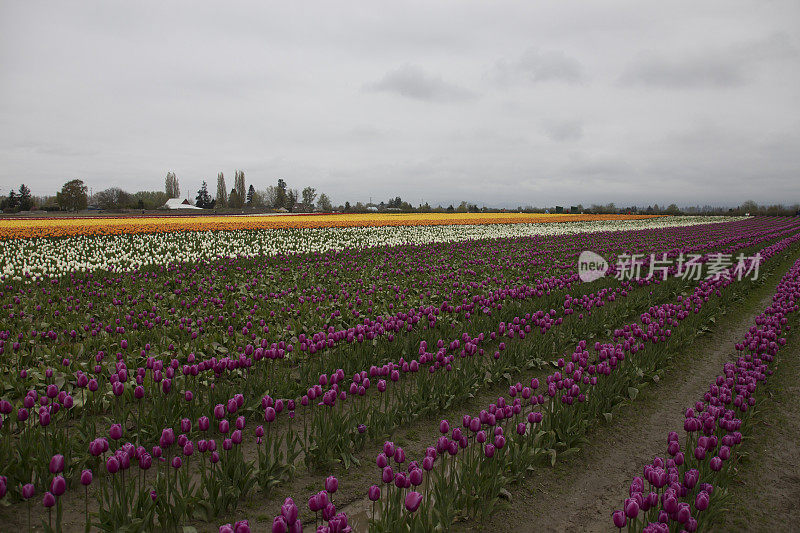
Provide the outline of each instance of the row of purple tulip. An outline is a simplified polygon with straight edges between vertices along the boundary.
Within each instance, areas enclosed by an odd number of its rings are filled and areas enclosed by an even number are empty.
[[[26,420],[19,420],[19,408],[17,408],[17,431],[13,431],[12,424],[6,424],[6,438],[29,439],[29,450],[33,451],[41,440],[41,430],[45,433],[45,452],[48,459],[63,450],[68,471],[71,465],[92,466],[96,474],[102,462],[105,471],[101,475],[103,490],[109,491],[103,498],[103,508],[122,511],[144,501],[144,497],[150,500],[154,509],[163,500],[172,511],[185,507],[196,498],[201,497],[216,500],[206,492],[198,492],[198,488],[192,486],[186,463],[194,455],[201,459],[193,464],[205,471],[207,457],[209,479],[225,480],[226,486],[220,486],[219,493],[224,493],[226,487],[244,487],[252,478],[252,473],[243,472],[246,461],[237,457],[241,453],[245,422],[252,411],[245,404],[245,394],[234,395],[217,406],[224,409],[223,416],[217,416],[217,407],[212,412],[207,404],[198,406],[198,412],[214,416],[210,419],[204,414],[199,417],[196,424],[192,424],[189,417],[180,418],[181,434],[167,446],[159,445],[145,450],[141,443],[153,443],[154,437],[149,431],[159,427],[167,429],[177,426],[173,422],[167,427],[153,418],[142,420],[150,412],[161,410],[142,408],[156,392],[147,388],[149,383],[160,383],[156,380],[157,372],[163,375],[159,390],[164,393],[164,379],[181,383],[177,370],[181,366],[176,357],[169,365],[164,365],[162,360],[153,356],[148,358],[145,365],[138,368],[133,379],[138,384],[132,388],[132,399],[142,402],[133,407],[125,405],[126,384],[131,380],[121,352],[107,382],[111,384],[111,392],[124,391],[119,396],[111,396],[112,401],[104,404],[100,402],[109,399],[105,395],[93,397],[92,393],[101,391],[96,380],[93,386],[88,373],[82,372],[76,376],[76,389],[60,388],[56,382],[57,374],[45,372],[45,379],[53,380],[39,394],[32,388],[24,396],[21,409],[29,410],[39,403],[40,411],[38,431],[35,426],[25,425]],[[268,439],[274,421],[281,412],[288,413],[287,420],[291,421],[298,406],[310,405],[323,408],[312,411],[317,414],[328,408],[344,404],[343,398],[356,384],[356,391],[349,396],[358,396],[360,387],[369,388],[363,385],[365,379],[381,377],[385,387],[395,383],[392,379],[393,375],[399,376],[413,373],[414,362],[436,369],[447,370],[448,364],[452,367],[457,360],[478,353],[477,337],[462,337],[449,342],[443,341],[435,353],[428,352],[425,344],[418,359],[408,362],[401,360],[394,366],[371,367],[369,371],[359,371],[346,392],[339,384],[344,382],[344,372],[321,376],[321,382],[305,395],[309,399],[283,400],[274,400],[268,396],[261,398],[261,407],[266,423],[266,430],[255,428],[259,457],[264,450],[264,460],[259,459],[259,472],[271,472],[264,481],[265,486],[283,477],[284,473],[274,471],[293,463],[289,459],[274,460],[275,453],[267,453],[265,449],[267,445],[275,446],[276,439]],[[68,445],[75,440],[69,436],[69,428],[74,418],[83,433],[97,435],[90,417],[69,415],[78,402],[80,409],[95,402],[97,411],[108,413],[113,420],[117,420],[109,432],[110,443],[108,438],[95,439],[89,447],[90,457],[99,457],[94,464],[75,453],[74,446]],[[499,340],[503,335],[506,342],[525,338],[526,328],[532,326],[538,329],[552,327],[553,314],[543,313],[520,318],[498,327],[493,340],[490,335],[484,337],[487,342]],[[127,465],[132,462],[138,465],[146,482],[146,473],[154,462],[158,472],[151,484],[139,483],[137,489],[130,493],[116,486],[114,476],[121,471],[120,480],[126,475]],[[621,296],[621,290],[604,293],[598,300],[596,296],[587,295],[576,303],[570,299],[564,309],[579,308],[593,306],[607,298]],[[28,470],[28,480],[41,490],[49,485],[51,494],[55,497],[52,478],[48,484],[49,469],[45,460],[39,474],[31,478]],[[184,383],[195,378],[196,387],[201,388],[201,374],[194,375],[190,364],[201,364],[187,361],[190,371],[183,373]],[[742,246],[758,241],[757,237],[740,238],[724,243],[730,246],[735,246],[737,239]],[[323,424],[330,421],[330,417],[321,415],[311,420],[311,428],[318,428]],[[779,232],[764,231],[765,238],[773,238],[780,232],[787,232],[787,228],[780,228]],[[55,428],[50,417],[62,417],[62,428]],[[175,410],[160,413],[165,421],[174,418]],[[165,483],[163,492],[157,490],[155,500],[151,491],[161,482]],[[193,399],[187,389],[182,396],[185,403],[192,403]],[[331,433],[340,433],[342,428],[332,424],[327,430]],[[121,444],[123,434],[130,433],[132,442]],[[284,434],[289,442],[294,432],[290,427]],[[229,371],[230,358],[218,374]],[[217,439],[222,447],[222,458],[216,448]],[[120,465],[119,470],[112,472],[114,465],[114,458]],[[395,400],[402,406],[403,398],[396,396]],[[214,435],[209,438],[204,438],[203,432]],[[218,364],[214,364],[213,373],[217,374]],[[42,455],[41,451],[37,449],[33,456]],[[177,516],[186,517],[185,512],[181,511]],[[215,420],[213,428],[209,429],[211,420]],[[5,404],[0,407],[0,411],[6,411]],[[158,515],[169,511],[159,509]],[[282,451],[287,447],[281,445],[277,447]],[[476,347],[475,351],[471,348],[467,349],[467,345]],[[153,380],[144,380],[149,374]],[[164,454],[166,448],[174,451]],[[210,491],[207,485],[201,490]],[[449,372],[437,372],[443,376]],[[388,396],[384,395],[384,401],[388,402]],[[296,441],[292,439],[292,446],[296,446]],[[380,393],[382,387],[376,385]],[[120,481],[119,485],[129,485]],[[564,312],[565,318],[571,315]],[[196,441],[190,439],[200,436]],[[246,356],[246,347],[242,354]],[[229,455],[233,460],[226,460]],[[161,455],[157,450],[160,446]],[[160,470],[162,464],[166,467]]]
[[[716,495],[729,484],[738,457],[737,450],[744,436],[755,431],[750,414],[758,401],[758,394],[772,373],[776,355],[787,342],[787,337],[793,333],[791,325],[797,322],[796,314],[800,309],[800,261],[797,261],[781,280],[769,306],[755,318],[755,322],[735,348],[741,354],[734,360],[725,364],[722,373],[715,378],[701,398],[685,411],[683,439],[676,431],[668,433],[666,455],[655,457],[651,464],[644,466],[642,475],[633,479],[622,509],[614,511],[612,521],[616,527],[637,531],[660,532],[705,530],[720,517],[720,512],[715,512]]]
[[[539,381],[532,382],[530,387],[517,384],[510,388],[511,403],[507,404],[503,398],[475,417],[464,416],[463,428],[454,428],[452,438],[441,437],[435,447],[430,447],[421,463],[410,462],[407,471],[393,472],[391,461],[401,467],[406,460],[403,451],[388,442],[377,460],[385,490],[373,485],[368,494],[370,499],[382,503],[374,525],[378,529],[393,530],[400,522],[413,529],[422,530],[437,523],[447,523],[460,503],[462,509],[487,509],[487,501],[492,502],[508,477],[508,473],[533,464],[543,448],[542,433],[558,433],[559,429],[571,429],[572,409],[603,395],[602,377],[612,375],[612,369],[623,379],[624,361],[650,344],[664,343],[671,335],[670,328],[698,313],[707,301],[716,297],[733,279],[722,275],[719,279],[703,281],[690,298],[679,298],[678,304],[667,304],[651,309],[641,317],[643,324],[633,324],[614,331],[615,339],[623,342],[595,345],[597,364],[591,364],[585,341],[580,342],[570,362],[558,361],[565,373],[557,372],[547,378],[547,396],[534,394]],[[799,240],[796,234],[764,249],[761,254],[766,260],[778,254]],[[449,424],[443,420],[440,430],[449,433]],[[514,429],[507,441],[503,426]],[[423,513],[413,514],[421,507],[431,507]],[[441,468],[433,466],[440,457]],[[419,493],[418,488],[425,481],[425,488]],[[449,465],[445,465],[447,456],[452,458]],[[551,400],[560,395],[560,403]]]

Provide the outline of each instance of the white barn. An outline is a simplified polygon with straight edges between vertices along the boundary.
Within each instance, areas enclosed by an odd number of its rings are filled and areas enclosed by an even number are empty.
[[[188,200],[184,199],[176,198],[170,198],[162,207],[162,209],[169,209],[173,210],[178,209],[202,209],[191,204]]]

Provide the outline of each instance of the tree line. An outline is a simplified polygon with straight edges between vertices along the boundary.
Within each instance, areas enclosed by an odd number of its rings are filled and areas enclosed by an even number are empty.
[[[217,176],[216,193],[213,197],[205,180],[194,198],[194,205],[203,209],[226,210],[256,209],[289,212],[335,212],[367,213],[374,211],[390,212],[449,213],[490,212],[618,214],[715,215],[800,215],[800,205],[760,205],[750,199],[737,207],[699,206],[678,208],[677,204],[617,207],[614,203],[602,204],[540,207],[520,206],[512,209],[487,207],[464,201],[454,205],[433,207],[426,202],[415,207],[398,196],[376,203],[348,202],[336,207],[326,193],[317,193],[317,188],[308,186],[300,190],[289,187],[284,179],[278,179],[275,185],[258,190],[251,184],[247,187],[244,170],[235,170],[232,189],[228,190],[224,174],[220,171]],[[170,171],[166,174],[164,191],[141,191],[130,193],[118,187],[112,187],[90,195],[87,187],[81,179],[67,181],[55,196],[36,198],[25,184],[0,197],[0,210],[7,213],[37,209],[49,211],[80,211],[88,208],[109,211],[132,209],[155,210],[165,206],[168,200],[181,197],[180,183],[175,173]]]

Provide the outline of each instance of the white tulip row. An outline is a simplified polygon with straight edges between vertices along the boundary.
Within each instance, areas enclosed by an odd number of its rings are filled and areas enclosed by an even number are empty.
[[[273,255],[279,253],[290,254],[376,246],[385,246],[541,235],[558,235],[607,231],[622,231],[666,227],[685,226],[738,220],[742,217],[713,217],[680,216],[636,220],[557,223],[368,227],[309,229],[280,229],[178,232],[173,233],[26,239],[16,239],[0,242],[0,277],[18,280],[60,276],[71,271],[116,270],[221,257]]]

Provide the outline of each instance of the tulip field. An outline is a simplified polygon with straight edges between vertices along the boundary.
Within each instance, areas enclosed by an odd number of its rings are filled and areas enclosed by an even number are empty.
[[[554,218],[483,214],[412,219],[313,217],[205,217],[194,225],[181,216],[162,226],[147,218],[41,221],[28,228],[0,220],[0,516],[5,530],[36,531],[424,532],[463,529],[498,531],[491,517],[513,503],[510,492],[532,473],[575,459],[583,443],[622,405],[635,404],[640,389],[671,370],[671,362],[713,327],[713,316],[732,308],[762,282],[775,294],[706,388],[687,400],[684,425],[666,435],[651,464],[629,465],[637,474],[603,516],[598,530],[706,531],[728,507],[725,488],[735,481],[742,444],[758,425],[752,417],[797,324],[800,305],[800,219],[785,217],[616,217]],[[583,282],[577,260],[588,249],[609,261],[607,276]],[[559,524],[536,525],[533,511],[529,522],[512,525],[519,530],[558,529]],[[638,257],[639,276],[627,276],[623,258]],[[686,275],[690,255],[697,275]]]

